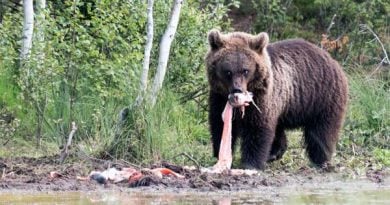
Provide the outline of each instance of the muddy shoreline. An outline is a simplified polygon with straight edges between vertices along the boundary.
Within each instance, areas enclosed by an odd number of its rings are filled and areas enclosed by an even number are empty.
[[[294,170],[284,169],[277,169],[270,168],[253,176],[243,175],[233,175],[228,173],[218,174],[201,173],[199,170],[188,170],[176,165],[172,165],[166,162],[153,164],[147,168],[160,167],[167,167],[172,169],[185,176],[184,180],[170,175],[159,178],[151,176],[142,183],[132,187],[127,180],[119,183],[115,183],[109,182],[105,184],[101,184],[94,180],[88,180],[84,181],[77,179],[77,177],[86,176],[93,170],[104,170],[108,167],[115,167],[120,169],[127,165],[116,162],[106,161],[82,160],[75,158],[63,164],[59,164],[55,157],[47,157],[35,158],[19,157],[12,159],[0,158],[0,168],[1,172],[0,187],[0,192],[17,192],[21,191],[34,192],[61,191],[59,192],[76,191],[99,191],[103,190],[110,191],[148,191],[181,192],[238,192],[243,191],[248,192],[259,191],[278,194],[280,190],[294,189],[299,190],[318,188],[336,189],[345,189],[368,188],[373,189],[390,188],[390,173],[388,168],[379,170],[367,168],[364,173],[354,178],[346,177],[345,170],[336,166],[334,170],[330,171],[326,171],[304,166]],[[54,171],[60,175],[55,177],[50,177],[50,172]]]

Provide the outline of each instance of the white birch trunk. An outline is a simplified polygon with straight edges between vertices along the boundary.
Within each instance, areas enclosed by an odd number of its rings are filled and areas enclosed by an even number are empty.
[[[157,97],[159,91],[162,87],[163,82],[166,72],[166,67],[167,67],[170,50],[171,44],[174,38],[177,28],[180,16],[181,7],[183,3],[184,0],[175,0],[173,6],[172,11],[168,25],[163,36],[160,44],[158,65],[156,75],[155,73],[153,84],[152,91],[150,95],[150,102],[152,106],[156,103]]]
[[[145,47],[144,57],[143,66],[140,82],[140,90],[138,96],[136,100],[136,105],[138,106],[142,104],[148,84],[148,76],[150,61],[150,56],[152,48],[153,42],[154,33],[153,29],[154,25],[153,14],[153,8],[154,0],[148,0],[147,13],[147,39]]]
[[[23,0],[24,21],[23,24],[22,44],[22,46],[20,56],[22,62],[28,59],[31,50],[32,44],[32,40],[34,25],[34,17],[33,4],[33,0]]]

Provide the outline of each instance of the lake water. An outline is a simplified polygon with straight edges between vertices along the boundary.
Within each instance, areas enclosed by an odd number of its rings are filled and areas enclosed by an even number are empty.
[[[214,192],[210,193],[200,192],[193,193],[189,192],[180,192],[176,193],[170,192],[144,192],[130,189],[125,192],[93,191],[95,192],[56,192],[40,193],[10,192],[0,193],[0,204],[13,204],[17,205],[22,204],[47,205],[52,204],[64,205],[85,204],[97,204],[108,205],[125,204],[148,205],[157,205],[161,204],[178,205],[184,204],[188,205],[201,204],[223,205],[244,204],[339,204],[350,204],[354,205],[363,204],[390,204],[390,188],[363,190],[357,190],[351,187],[355,191],[348,191],[348,186],[339,190],[337,189],[328,190],[324,189],[304,190],[297,191],[292,188],[290,190],[285,188],[280,191],[270,190],[265,193],[255,192]]]

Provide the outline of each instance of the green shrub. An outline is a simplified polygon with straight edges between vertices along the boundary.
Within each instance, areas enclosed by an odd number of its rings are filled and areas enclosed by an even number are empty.
[[[118,130],[118,114],[121,109],[132,104],[137,94],[145,40],[146,12],[146,3],[139,1],[118,0],[108,1],[67,1],[48,1],[44,22],[33,32],[44,31],[44,41],[40,42],[36,35],[33,39],[33,46],[29,60],[23,66],[19,66],[19,57],[20,37],[22,29],[22,13],[6,13],[0,25],[0,78],[1,104],[8,108],[19,107],[24,117],[17,113],[21,126],[26,131],[16,133],[30,140],[35,136],[45,142],[53,142],[59,145],[63,145],[71,129],[70,125],[73,120],[78,128],[74,138],[74,143],[79,144],[84,151],[95,155],[107,152],[113,139],[122,139],[118,143],[131,146],[130,151],[127,147],[115,149],[115,156],[131,158],[142,161],[157,158],[171,157],[175,152],[171,146],[184,145],[184,141],[200,141],[200,147],[208,142],[205,123],[204,102],[198,100],[196,104],[191,97],[183,100],[182,96],[190,91],[205,89],[206,81],[203,58],[207,48],[206,34],[212,27],[227,27],[229,21],[225,19],[227,10],[224,0],[216,0],[206,5],[194,0],[184,1],[180,22],[172,48],[165,84],[166,95],[161,96],[170,103],[162,101],[152,109],[140,109],[131,114],[132,121],[127,129]],[[151,63],[151,77],[154,73],[157,63],[159,41],[166,27],[173,0],[155,1],[154,10],[155,32]],[[161,145],[163,149],[159,152],[156,145]],[[170,108],[174,110],[170,115],[166,115]],[[36,15],[37,22],[42,19]],[[168,126],[161,122],[170,122]],[[154,135],[162,136],[156,139]]]
[[[375,150],[374,148],[373,154],[374,152],[374,157],[378,160],[385,166],[390,167],[390,150],[388,149],[384,149],[376,148]]]

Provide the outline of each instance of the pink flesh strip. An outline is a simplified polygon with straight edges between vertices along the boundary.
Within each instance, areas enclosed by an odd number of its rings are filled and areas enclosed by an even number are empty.
[[[229,101],[226,105],[224,110],[222,114],[222,118],[224,123],[223,130],[219,152],[218,161],[213,167],[214,172],[222,172],[223,170],[230,169],[232,164],[232,151],[231,149],[232,137],[231,133],[232,129],[232,122],[233,108],[230,104]]]
[[[222,114],[222,119],[224,124],[223,129],[220,146],[219,152],[218,161],[213,167],[213,172],[219,173],[225,170],[230,170],[232,163],[232,152],[231,148],[232,138],[232,123],[233,107],[228,101]],[[252,95],[249,91],[244,93],[235,93],[234,96],[237,97],[237,103],[235,103],[235,107],[241,108],[242,116],[243,119],[245,112],[245,106],[248,106],[250,102],[253,102]]]

